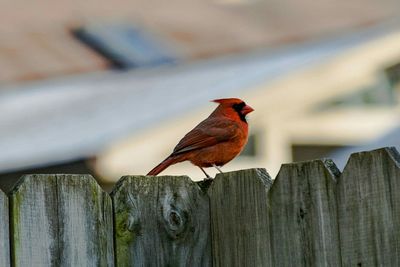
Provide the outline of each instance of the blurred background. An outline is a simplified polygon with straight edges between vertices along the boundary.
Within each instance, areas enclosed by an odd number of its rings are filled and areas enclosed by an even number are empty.
[[[224,97],[240,97],[256,110],[249,115],[250,133],[248,145],[240,156],[223,168],[224,171],[264,166],[274,178],[282,163],[327,157],[333,158],[339,167],[343,168],[351,151],[371,150],[383,146],[400,146],[399,114],[400,72],[400,27],[397,18],[400,2],[393,0],[328,0],[322,1],[300,0],[173,0],[59,1],[41,0],[37,1],[0,1],[0,188],[7,193],[21,175],[29,173],[91,173],[107,191],[124,174],[145,174],[168,155],[182,136],[212,112],[216,105],[208,100]],[[164,174],[185,174],[196,180],[204,178],[202,172],[188,163],[181,163],[168,169]]]

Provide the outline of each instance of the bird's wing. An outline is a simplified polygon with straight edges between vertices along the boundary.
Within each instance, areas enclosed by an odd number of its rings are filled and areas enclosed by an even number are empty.
[[[237,136],[239,127],[237,123],[233,121],[229,120],[222,120],[219,118],[208,118],[202,122],[189,132],[185,135],[175,148],[172,155],[177,155],[186,152],[212,146],[219,143],[224,142],[231,140]]]

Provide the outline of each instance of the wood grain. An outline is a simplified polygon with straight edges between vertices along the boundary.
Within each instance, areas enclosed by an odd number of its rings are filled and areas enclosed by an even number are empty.
[[[113,253],[112,203],[110,197],[104,193],[94,179],[89,175],[28,175],[23,177],[11,193],[10,197],[11,205],[12,247],[12,260],[14,266],[113,266],[114,262]]]
[[[117,183],[111,196],[103,192],[91,175],[25,175],[17,184],[8,197],[0,190],[0,266],[207,266],[333,266],[400,266],[400,156],[394,147],[353,154],[341,175],[331,160],[321,160],[283,165],[273,184],[265,169],[252,169],[220,174],[214,180],[201,183],[202,188],[185,176],[125,176]]]
[[[9,235],[9,204],[7,196],[0,190],[0,266],[6,266],[4,267],[10,266],[10,256]]]
[[[268,198],[267,193],[272,181],[264,169],[250,169],[233,172],[218,174],[208,191],[210,198],[211,226],[212,236],[213,266],[271,266],[271,260],[270,235],[268,209]]]
[[[115,216],[116,260],[117,266],[211,266],[210,230],[209,213],[209,201],[207,195],[193,182],[186,176],[177,177],[167,176],[154,177],[138,176],[126,176],[121,179],[112,193]]]
[[[271,209],[271,241],[273,262],[272,266],[340,266],[340,255],[338,225],[336,216],[337,212],[335,190],[336,183],[335,179],[339,172],[332,161],[316,161],[288,164],[283,165],[269,192],[269,201]]]
[[[343,266],[400,266],[400,159],[398,152],[391,147],[370,152],[357,153],[352,155],[338,181],[338,195],[337,199],[340,234],[340,245],[342,252],[342,260]]]

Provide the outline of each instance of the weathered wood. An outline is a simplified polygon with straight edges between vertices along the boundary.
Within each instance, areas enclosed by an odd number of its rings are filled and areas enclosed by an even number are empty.
[[[0,190],[0,266],[115,266],[173,266],[375,266],[400,266],[400,156],[394,148],[387,148],[352,155],[342,175],[331,161],[315,161],[283,165],[273,185],[265,169],[255,169],[219,174],[214,181],[202,182],[203,190],[187,177],[162,177],[128,176],[120,179],[111,196],[103,192],[90,175],[28,175],[23,177],[8,198]],[[116,246],[114,263],[114,240]]]
[[[207,195],[193,182],[187,176],[177,177],[168,176],[158,177],[134,176],[126,176],[121,179],[112,193],[114,209],[116,252],[116,260],[117,266],[211,266],[209,207],[209,201]]]
[[[340,243],[343,266],[400,266],[400,158],[398,152],[391,147],[370,152],[357,153],[352,155],[338,181],[338,190],[337,199],[340,234]]]
[[[0,266],[6,266],[4,267],[10,266],[10,256],[9,235],[9,208],[8,199],[6,195],[0,190]]]
[[[241,171],[218,174],[208,191],[210,198],[211,226],[212,238],[213,262],[213,266],[271,266],[270,236],[268,210],[268,201],[267,192],[272,182],[265,169],[251,169]]]
[[[10,194],[12,238],[12,260],[14,266],[114,266],[113,249],[112,206],[111,198],[105,193],[101,189],[94,179],[89,175],[27,175],[22,178],[19,183]]]
[[[340,255],[338,225],[336,216],[337,212],[335,190],[336,183],[334,178],[340,173],[331,160],[324,161],[318,160],[309,162],[288,164],[283,165],[269,192],[269,201],[271,209],[271,241],[273,262],[272,266],[340,266]]]

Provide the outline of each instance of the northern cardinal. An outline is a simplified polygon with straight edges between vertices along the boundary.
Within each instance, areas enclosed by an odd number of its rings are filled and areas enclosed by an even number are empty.
[[[230,161],[241,152],[247,141],[248,135],[248,125],[246,119],[246,115],[254,110],[243,101],[236,98],[227,98],[225,99],[218,99],[211,101],[219,104],[217,108],[211,113],[211,115],[200,123],[183,137],[174,149],[171,155],[150,171],[147,175],[157,175],[171,165],[188,160],[193,164],[199,167],[208,178],[211,178],[204,170],[205,167],[215,167],[218,171],[222,173],[219,167],[223,166]]]

